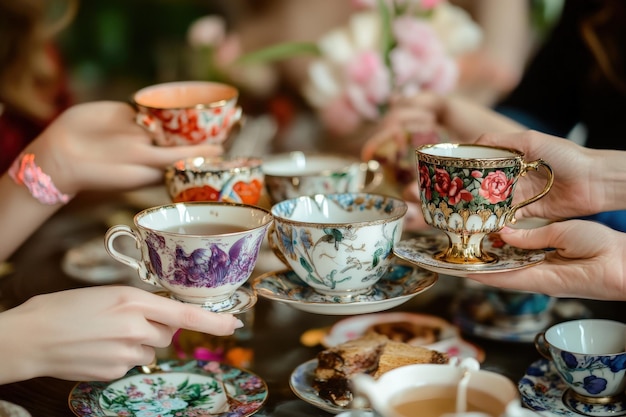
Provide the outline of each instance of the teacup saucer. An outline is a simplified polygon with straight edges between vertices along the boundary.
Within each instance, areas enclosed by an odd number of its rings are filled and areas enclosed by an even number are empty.
[[[257,301],[257,297],[253,290],[252,290],[243,286],[237,289],[230,299],[218,304],[212,305],[204,304],[206,305],[198,305],[203,309],[217,313],[239,314],[247,311],[255,305]],[[177,301],[184,302],[173,297],[169,291],[163,290],[154,292],[156,294],[166,296]]]
[[[517,383],[524,405],[545,417],[565,416],[570,417],[590,416],[595,417],[621,416],[626,414],[626,401],[608,404],[586,404],[578,401],[568,394],[569,389],[549,360],[541,359],[529,365],[523,378]]]
[[[470,274],[479,274],[503,272],[527,268],[545,261],[545,250],[527,250],[514,247],[501,241],[496,233],[486,236],[483,242],[483,249],[497,256],[497,261],[491,263],[478,265],[472,264],[455,264],[437,260],[434,256],[448,246],[448,239],[443,233],[425,235],[403,240],[396,244],[393,251],[396,256],[404,260],[415,264],[423,268],[442,274],[464,277]]]
[[[283,303],[300,310],[319,314],[332,315],[350,315],[377,312],[389,309],[401,304],[432,287],[438,280],[437,274],[415,266],[400,264],[393,264],[389,270],[378,282],[371,293],[357,296],[348,302],[342,302],[330,296],[326,296],[316,292],[299,278],[293,271],[288,269],[267,273],[257,277],[252,282],[252,286],[259,296]]]

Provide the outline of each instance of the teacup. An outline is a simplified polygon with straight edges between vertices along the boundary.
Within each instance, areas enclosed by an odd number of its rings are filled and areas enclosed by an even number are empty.
[[[400,240],[407,204],[402,200],[382,195],[363,193],[340,193],[323,195],[303,196],[283,201],[272,206],[271,213],[274,218],[274,224],[268,235],[270,247],[288,268],[292,269],[305,284],[310,286],[318,293],[341,299],[348,299],[353,296],[369,293],[373,287],[388,270],[393,258],[392,248]]]
[[[268,195],[273,203],[301,196],[328,193],[363,192],[371,192],[382,183],[383,175],[380,164],[376,161],[363,162],[353,156],[325,153],[318,153],[308,154],[298,151],[274,155],[264,158],[263,167]]]
[[[547,194],[553,184],[553,173],[551,167],[541,159],[526,163],[523,152],[512,149],[479,145],[441,143],[421,146],[416,149],[417,168],[420,190],[421,209],[427,224],[444,232],[450,241],[448,247],[434,256],[437,260],[457,264],[483,264],[497,261],[497,256],[482,250],[483,237],[490,233],[499,231],[508,223],[516,223],[515,214],[517,210],[538,200]],[[546,183],[542,191],[534,196],[516,204],[512,203],[516,184],[519,178],[531,170],[537,171],[541,167],[547,174]]]
[[[263,191],[264,181],[264,175],[262,169],[262,159],[252,157],[204,157],[198,156],[177,161],[166,168],[165,175],[166,188],[173,202],[210,201],[221,201],[256,205],[259,201]]]
[[[624,401],[624,393],[626,386],[626,324],[617,321],[600,319],[582,319],[555,324],[543,332],[538,333],[535,339],[535,346],[541,355],[550,360],[576,400],[592,404],[602,404],[619,401]]]
[[[459,412],[459,416],[480,415],[486,417],[531,417],[535,415],[532,411],[523,409],[516,385],[503,375],[491,371],[481,370],[475,360],[469,358],[459,362],[452,362],[448,364],[422,364],[406,365],[392,370],[384,374],[376,380],[368,374],[358,374],[352,377],[350,382],[355,399],[352,406],[363,406],[364,399],[377,414],[383,417],[438,417]]]
[[[142,281],[164,288],[176,300],[201,306],[212,311],[222,311],[233,307],[232,296],[249,277],[255,266],[260,248],[273,218],[267,210],[254,206],[220,202],[191,202],[159,206],[143,210],[134,216],[134,229],[126,225],[114,225],[105,233],[105,247],[110,256],[136,270]],[[141,260],[119,252],[114,245],[115,240],[123,235],[132,238],[141,252]]]
[[[139,90],[133,94],[132,101],[137,110],[136,122],[148,130],[151,134],[155,144],[162,146],[189,145],[208,143],[222,144],[227,138],[232,128],[242,118],[242,109],[237,104],[239,92],[235,87],[227,84],[203,81],[182,81],[152,85]]]

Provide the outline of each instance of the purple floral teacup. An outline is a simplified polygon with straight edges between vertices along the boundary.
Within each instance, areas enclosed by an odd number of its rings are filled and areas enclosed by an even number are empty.
[[[512,149],[479,145],[471,145],[446,143],[419,146],[416,150],[417,170],[420,187],[421,209],[427,224],[446,233],[449,240],[448,247],[434,256],[437,260],[457,264],[483,264],[498,261],[497,256],[482,250],[482,241],[487,234],[501,230],[507,223],[516,223],[515,214],[517,210],[538,200],[547,194],[553,184],[553,173],[551,167],[541,159],[527,163],[522,152]],[[542,168],[547,174],[546,183],[542,191],[532,197],[513,205],[514,190],[518,179],[529,171]]]
[[[582,319],[555,324],[544,332],[538,333],[535,339],[535,346],[540,354],[551,361],[565,383],[569,388],[564,398],[565,403],[578,401],[589,404],[608,404],[614,402],[624,403],[625,399],[624,395],[626,384],[626,324],[616,321],[600,319]]]
[[[255,267],[260,248],[268,228],[273,223],[273,216],[266,210],[257,206],[220,202],[185,202],[149,208],[138,213],[134,218],[134,229],[126,225],[114,225],[105,234],[105,248],[114,259],[135,269],[143,281],[163,288],[170,293],[171,298],[184,302],[198,305],[215,312],[231,311],[236,300],[234,295],[249,277]],[[114,245],[115,240],[122,235],[134,239],[137,247],[141,250],[141,260],[119,252]]]

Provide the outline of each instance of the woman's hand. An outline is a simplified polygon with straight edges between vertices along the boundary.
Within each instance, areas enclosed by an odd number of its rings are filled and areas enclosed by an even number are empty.
[[[547,253],[545,262],[526,269],[501,273],[477,274],[467,276],[473,280],[500,288],[537,292],[559,297],[570,297],[611,300],[626,300],[626,234],[619,232],[597,223],[579,220],[571,220],[552,224],[542,227],[529,230],[506,228],[500,232],[500,237],[510,245],[524,249],[532,249],[555,248]]]
[[[149,134],[141,127],[135,123],[135,110],[129,105],[123,102],[101,101],[76,105],[59,116],[25,151],[36,154],[35,161],[52,179],[57,188],[64,193],[72,195],[84,190],[126,190],[154,184],[163,180],[163,171],[166,166],[179,159],[199,155],[218,155],[224,152],[220,145],[200,145],[161,147],[153,145]]]
[[[211,313],[195,306],[182,303],[137,288],[125,286],[105,286],[71,290],[35,296],[23,304],[0,314],[0,331],[7,336],[0,347],[3,359],[0,363],[0,383],[4,383],[42,376],[49,376],[70,380],[111,380],[121,377],[134,366],[150,364],[155,357],[155,348],[168,347],[175,331],[181,328],[222,336],[230,335],[243,324],[230,314]]]

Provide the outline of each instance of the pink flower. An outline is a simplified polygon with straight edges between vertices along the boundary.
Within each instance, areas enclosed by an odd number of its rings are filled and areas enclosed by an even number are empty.
[[[492,204],[496,204],[505,200],[510,196],[513,185],[513,179],[508,179],[503,171],[498,170],[498,171],[491,172],[486,176],[482,182],[479,194],[486,199]]]
[[[447,196],[450,205],[457,205],[461,200],[469,202],[473,199],[472,194],[463,188],[463,181],[458,177],[451,178],[448,172],[445,169],[435,168],[435,190],[442,196]]]
[[[224,40],[226,32],[226,27],[224,19],[222,17],[215,15],[209,15],[200,18],[193,22],[189,28],[187,34],[188,43],[192,46],[197,47],[215,47],[220,45]]]
[[[391,88],[390,75],[380,55],[374,51],[366,51],[359,54],[354,60],[349,62],[346,67],[346,76],[347,80],[346,91],[348,99],[355,110],[365,118],[370,119],[376,119],[379,115],[379,111],[378,106],[387,102],[391,93]]]

